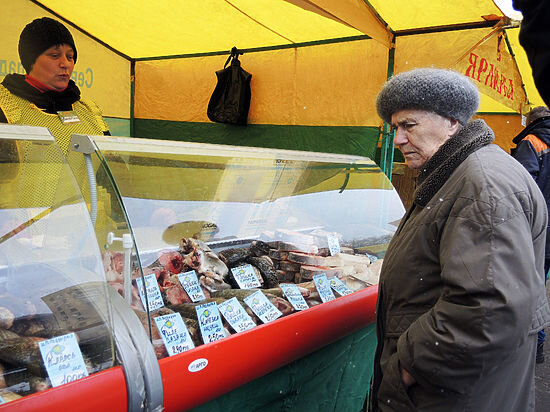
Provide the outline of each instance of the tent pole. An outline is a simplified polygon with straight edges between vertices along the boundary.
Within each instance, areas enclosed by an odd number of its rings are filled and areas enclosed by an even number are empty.
[[[132,58],[130,68],[130,137],[135,137],[135,119],[134,115],[135,93],[135,65],[136,61]]]
[[[381,155],[380,166],[383,171],[391,182],[392,176],[392,172],[394,152],[394,148],[393,141],[394,137],[392,132],[390,130],[390,125],[384,122],[382,134],[382,140]],[[395,43],[392,42],[392,47],[389,49],[387,78],[389,79],[393,74],[394,69],[394,65]]]

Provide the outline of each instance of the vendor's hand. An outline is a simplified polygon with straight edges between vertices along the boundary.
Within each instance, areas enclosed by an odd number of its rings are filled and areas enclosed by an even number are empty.
[[[415,383],[416,383],[416,381],[414,377],[407,371],[404,368],[400,367],[401,377],[402,380],[406,388],[407,388]]]

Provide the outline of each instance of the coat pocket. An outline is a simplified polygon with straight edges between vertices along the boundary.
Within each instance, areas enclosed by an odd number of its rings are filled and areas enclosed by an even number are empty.
[[[391,357],[384,372],[377,396],[379,411],[399,411],[407,412],[418,411],[408,394],[403,382],[402,381],[397,354],[391,355]]]

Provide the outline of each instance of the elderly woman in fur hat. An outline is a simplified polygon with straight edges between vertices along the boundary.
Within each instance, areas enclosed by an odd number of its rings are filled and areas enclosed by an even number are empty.
[[[29,23],[20,34],[18,49],[21,62],[27,74],[8,74],[0,86],[0,122],[14,124],[33,125],[47,127],[54,136],[64,154],[67,154],[72,133],[93,134],[109,134],[108,129],[97,106],[91,101],[81,99],[79,89],[71,77],[77,58],[77,50],[72,35],[66,27],[56,20],[44,16]]]
[[[393,76],[384,86],[376,99],[378,114],[395,129],[394,143],[402,152],[409,167],[419,171],[413,203],[402,220],[387,250],[380,278],[377,312],[377,331],[378,339],[370,398],[370,411],[534,411],[534,372],[537,331],[550,323],[550,313],[544,287],[543,274],[547,213],[546,204],[535,182],[522,166],[492,142],[495,136],[483,120],[470,120],[479,106],[479,92],[467,77],[453,71],[438,69],[416,69]]]

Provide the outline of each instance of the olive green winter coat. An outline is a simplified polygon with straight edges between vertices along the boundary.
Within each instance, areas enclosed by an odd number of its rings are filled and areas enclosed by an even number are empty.
[[[545,201],[533,179],[519,163],[492,142],[493,134],[483,121],[477,120],[465,126],[455,137],[448,140],[427,163],[419,176],[414,202],[403,219],[387,250],[381,272],[377,313],[378,346],[376,354],[371,409],[382,411],[527,411],[534,410],[534,364],[536,332],[549,323],[550,315],[545,292],[543,271],[547,214]],[[399,366],[410,372],[418,382],[406,390],[401,381]]]

